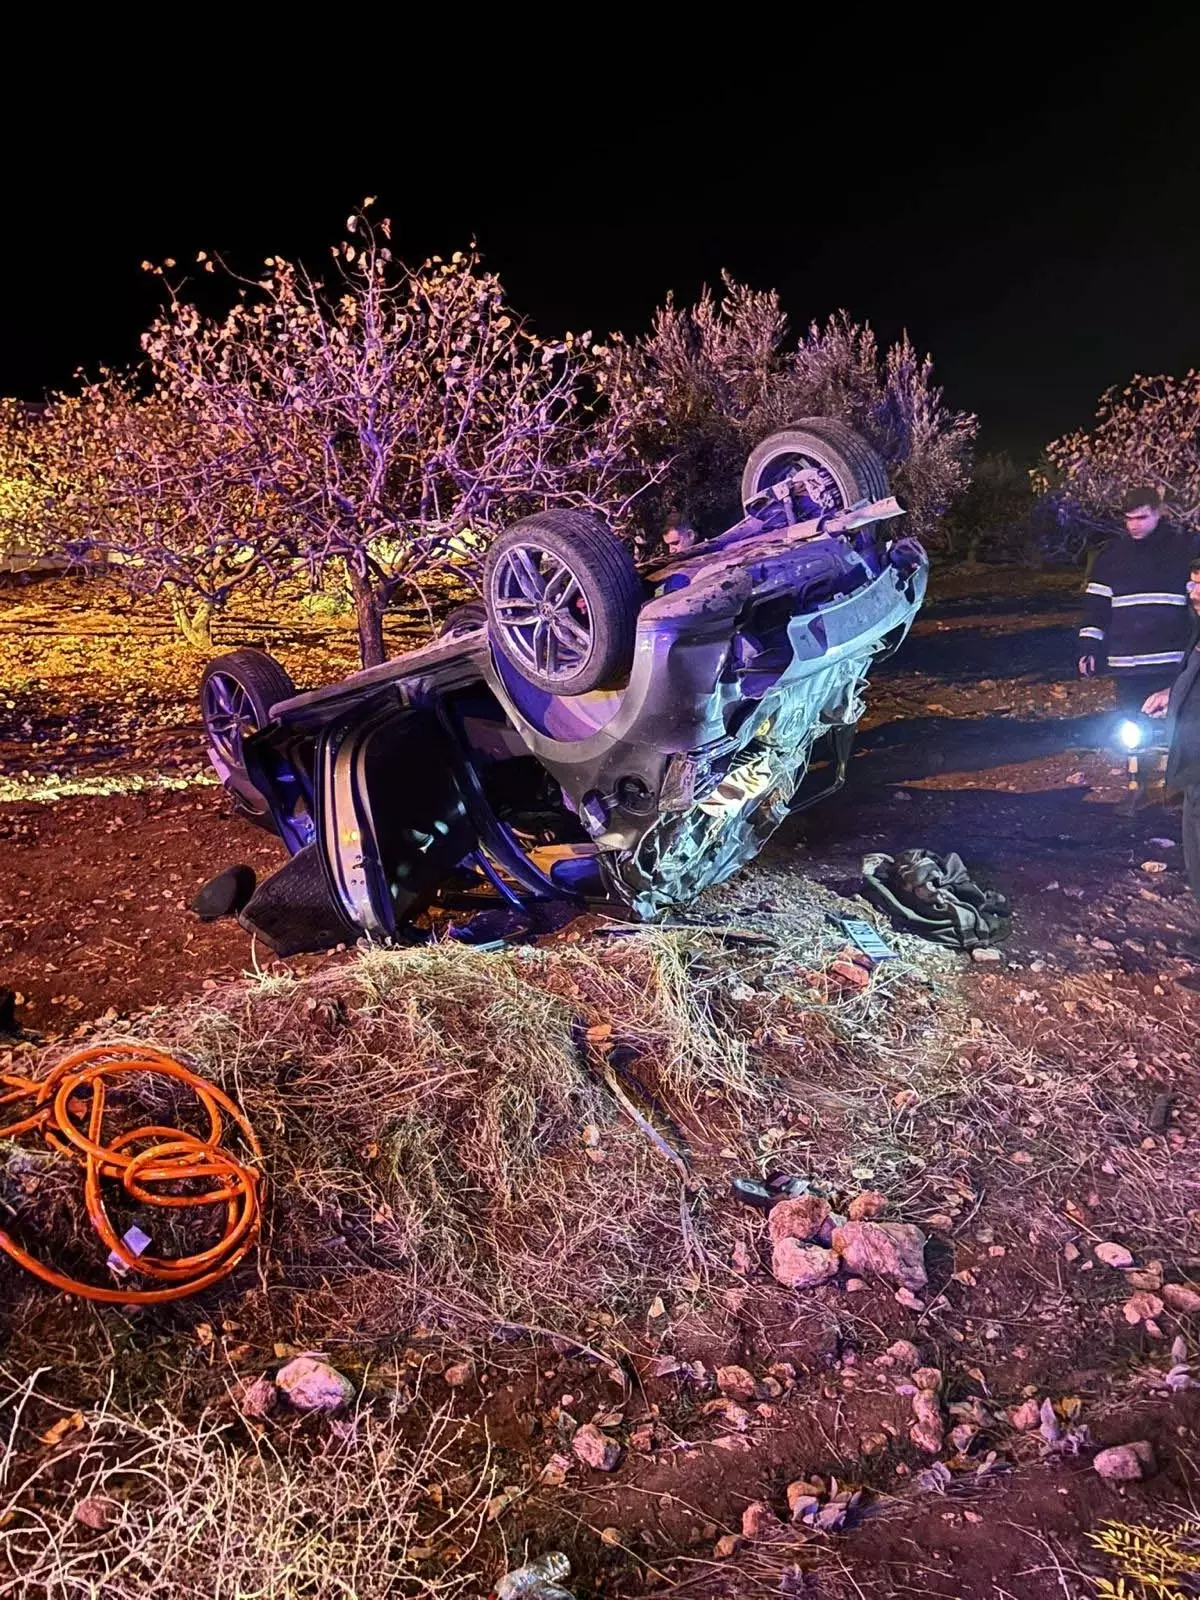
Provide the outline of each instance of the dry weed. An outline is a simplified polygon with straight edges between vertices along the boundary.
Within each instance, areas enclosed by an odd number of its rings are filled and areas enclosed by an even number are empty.
[[[0,1371],[7,1392],[0,1402],[0,1595],[29,1600],[149,1600],[189,1600],[201,1593],[211,1600],[315,1600],[352,1595],[358,1600],[429,1596],[444,1600],[481,1589],[474,1575],[492,1482],[487,1459],[453,1497],[437,1488],[448,1475],[462,1479],[461,1425],[439,1412],[409,1445],[395,1428],[362,1411],[317,1449],[297,1450],[291,1435],[262,1436],[208,1414],[188,1426],[160,1409],[124,1416],[109,1402],[74,1419],[55,1445],[34,1452],[17,1448],[41,1372],[19,1381]]]

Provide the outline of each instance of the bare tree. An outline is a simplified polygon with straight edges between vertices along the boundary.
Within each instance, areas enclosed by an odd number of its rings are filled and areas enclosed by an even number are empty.
[[[1132,485],[1158,487],[1175,516],[1188,527],[1200,528],[1200,372],[1193,369],[1183,377],[1135,375],[1123,389],[1112,388],[1102,396],[1092,429],[1072,432],[1046,446],[1046,462],[1038,474],[1038,487],[1058,507],[1058,521],[1081,523],[1093,530],[1112,531],[1121,494]]]
[[[369,203],[349,218],[327,282],[278,257],[268,259],[260,280],[239,280],[239,299],[224,318],[205,318],[177,287],[143,342],[160,398],[200,415],[219,437],[237,441],[228,452],[206,458],[193,479],[197,507],[215,504],[232,486],[270,509],[316,577],[333,563],[344,563],[355,603],[363,664],[384,660],[383,612],[401,585],[423,594],[431,577],[452,567],[471,576],[489,537],[511,519],[552,502],[594,509],[620,527],[648,477],[635,440],[653,425],[656,391],[633,378],[628,352],[620,340],[593,346],[590,335],[541,340],[509,309],[499,280],[472,251],[409,270],[392,259],[389,223],[368,221]]]
[[[162,593],[169,599],[175,621],[186,641],[198,649],[211,648],[211,619],[237,589],[256,579],[276,583],[294,564],[294,547],[278,505],[256,481],[247,456],[248,439],[228,415],[209,415],[198,398],[159,388],[144,394],[133,376],[106,374],[97,382],[56,400],[45,422],[47,449],[53,452],[57,484],[47,500],[47,514],[56,520],[68,552],[85,563],[103,555],[111,572],[136,593]]]

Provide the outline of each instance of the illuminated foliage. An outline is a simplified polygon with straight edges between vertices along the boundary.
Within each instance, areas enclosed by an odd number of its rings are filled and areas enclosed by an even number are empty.
[[[192,472],[195,501],[215,508],[231,491],[268,516],[318,583],[331,566],[342,565],[354,599],[363,664],[383,660],[382,612],[401,585],[417,591],[449,566],[471,576],[489,537],[514,518],[552,503],[587,507],[621,525],[646,481],[634,434],[653,425],[655,393],[630,379],[628,353],[619,341],[594,347],[588,334],[549,342],[536,336],[508,306],[500,283],[472,251],[410,270],[392,259],[389,222],[368,220],[369,202],[349,219],[326,282],[282,258],[269,257],[257,282],[240,281],[237,301],[224,317],[207,318],[177,288],[143,342],[160,401],[189,416],[195,412],[224,444]]]
[[[1185,525],[1200,529],[1200,371],[1190,370],[1184,377],[1135,375],[1125,387],[1107,390],[1100,402],[1092,429],[1072,432],[1046,446],[1047,463],[1038,476],[1038,487],[1060,506],[1061,520],[1112,529],[1121,495],[1132,485],[1158,487],[1173,515]]]
[[[949,505],[967,486],[977,425],[974,416],[950,410],[932,378],[932,359],[919,355],[906,335],[883,351],[869,325],[853,322],[844,311],[791,340],[777,293],[755,291],[726,275],[720,299],[707,289],[693,307],[683,309],[670,300],[657,312],[651,333],[636,349],[644,382],[661,390],[667,427],[648,447],[657,458],[671,458],[653,504],[659,519],[685,514],[711,531],[740,514],[738,487],[746,453],[770,430],[809,414],[841,419],[864,435],[884,457],[895,488],[908,503],[914,531],[930,536]]]

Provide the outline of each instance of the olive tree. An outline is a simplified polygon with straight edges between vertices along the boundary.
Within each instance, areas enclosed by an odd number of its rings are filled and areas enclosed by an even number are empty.
[[[741,467],[750,449],[769,431],[809,414],[837,418],[858,430],[881,453],[896,489],[908,504],[914,532],[936,535],[941,517],[969,483],[977,421],[972,415],[951,409],[933,378],[932,359],[919,354],[906,335],[882,350],[871,327],[840,312],[792,339],[777,292],[754,290],[725,275],[720,297],[706,288],[695,305],[683,308],[670,299],[656,314],[650,334],[635,349],[644,382],[659,389],[665,425],[647,442],[646,450],[664,465],[662,480],[648,507],[658,518],[685,514],[712,529],[739,515],[738,489]]]
[[[509,307],[500,282],[473,250],[408,268],[393,259],[388,221],[371,222],[368,204],[350,217],[325,278],[276,256],[254,282],[236,278],[237,298],[225,316],[207,316],[176,286],[143,342],[159,397],[200,417],[233,447],[196,465],[191,482],[197,505],[212,507],[232,489],[266,506],[316,580],[332,565],[343,564],[354,599],[363,664],[384,660],[383,614],[402,586],[424,597],[429,580],[453,567],[471,577],[489,538],[511,519],[553,503],[593,510],[621,527],[647,480],[638,445],[653,433],[656,391],[633,377],[628,349],[618,340],[594,346],[589,335],[542,340]],[[232,278],[223,264],[202,257],[204,267]]]

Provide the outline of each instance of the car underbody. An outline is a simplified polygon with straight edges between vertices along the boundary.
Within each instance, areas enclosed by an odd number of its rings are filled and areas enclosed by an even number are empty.
[[[843,780],[871,666],[902,641],[923,599],[927,565],[919,544],[896,533],[901,506],[887,497],[881,465],[847,429],[811,418],[761,445],[748,466],[747,518],[717,540],[639,573],[608,530],[576,512],[543,513],[509,529],[489,557],[484,604],[424,648],[310,693],[296,693],[276,663],[247,650],[222,658],[206,674],[205,715],[212,761],[241,811],[279,834],[291,855],[240,910],[241,921],[280,953],[409,936],[415,919],[437,904],[451,911],[498,902],[530,909],[545,901],[608,905],[637,920],[660,919],[749,862],[788,814],[832,793]]]

